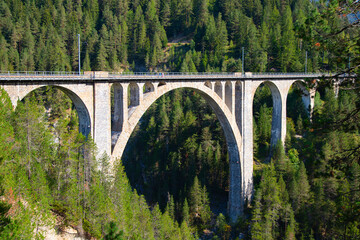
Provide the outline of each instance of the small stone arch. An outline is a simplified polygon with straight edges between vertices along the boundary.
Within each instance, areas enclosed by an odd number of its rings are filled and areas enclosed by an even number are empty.
[[[243,101],[242,82],[240,81],[236,81],[235,86],[235,114],[236,122],[240,131],[241,135],[243,126],[242,128],[243,117],[242,115],[243,107],[242,105]]]
[[[131,107],[138,106],[140,102],[140,96],[139,87],[137,83],[130,83],[128,89],[129,87],[129,107]]]
[[[158,87],[165,86],[167,84],[164,82],[159,82],[158,85]]]
[[[233,90],[232,83],[229,81],[228,80],[225,84],[225,102],[228,107],[231,113],[232,111],[232,107],[233,103],[232,99],[233,94]]]
[[[150,82],[146,82],[144,85],[143,93],[145,93],[154,92],[154,88],[155,89],[153,84]]]
[[[218,82],[215,82],[214,90],[217,95],[222,99],[223,99],[222,92],[222,86],[221,82],[217,81]]]
[[[113,108],[114,106],[113,113],[112,121],[111,123],[112,127],[112,131],[119,132],[122,130],[122,126],[124,121],[123,116],[123,101],[124,99],[123,88],[120,83],[115,83],[112,85],[113,95]]]
[[[58,89],[65,93],[71,100],[74,105],[79,117],[79,132],[83,134],[86,138],[87,137],[91,134],[91,120],[89,112],[85,104],[79,96],[71,90],[67,88],[61,86],[55,85],[50,85],[48,86],[53,87]],[[29,94],[35,90],[45,87],[44,84],[43,86],[39,86],[32,89],[22,96],[20,100],[22,100]]]
[[[209,88],[212,89],[212,83],[210,81],[206,81],[204,85]]]

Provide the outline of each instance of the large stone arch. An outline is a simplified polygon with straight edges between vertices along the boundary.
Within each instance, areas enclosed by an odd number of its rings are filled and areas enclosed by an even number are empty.
[[[168,82],[168,83],[155,91],[149,93],[135,110],[129,117],[126,125],[120,135],[113,149],[112,156],[113,165],[115,160],[121,158],[131,134],[142,116],[151,105],[161,96],[175,89],[184,88],[195,90],[203,97],[212,108],[216,114],[219,121],[223,129],[227,144],[230,162],[230,177],[230,186],[228,208],[230,216],[233,222],[242,214],[243,207],[245,198],[244,193],[245,182],[253,181],[243,179],[244,163],[242,157],[242,139],[234,118],[226,104],[214,91],[200,82],[184,82],[180,83],[172,82]]]
[[[273,102],[272,122],[271,129],[271,135],[270,146],[274,146],[280,139],[283,143],[285,141],[286,131],[285,129],[285,133],[283,132],[284,126],[285,128],[286,129],[286,113],[285,111],[285,116],[283,112],[284,98],[282,92],[279,88],[275,81],[259,81],[255,87],[251,97],[252,101],[252,106],[253,104],[254,98],[256,90],[258,89],[261,84],[268,86],[271,91]],[[285,124],[283,121],[284,116],[285,118]],[[286,105],[286,101],[285,99],[285,103]],[[287,91],[286,94],[287,96]]]
[[[306,83],[304,80],[300,79],[299,80],[293,81],[291,81],[287,90],[286,96],[286,100],[289,93],[290,89],[293,85],[296,85],[302,92],[302,101],[307,111],[309,118],[311,117],[313,108],[314,106],[314,100],[316,89],[314,88],[309,89],[306,87]]]
[[[44,84],[40,85],[34,85],[16,85],[16,91],[9,86],[3,86],[8,93],[11,98],[12,103],[14,108],[16,108],[18,100],[22,100],[29,94],[35,90],[48,86],[50,86],[58,89],[65,93],[72,101],[77,111],[79,119],[79,130],[84,136],[88,136],[91,132],[91,128],[92,124],[90,112],[88,108],[80,96],[68,87],[59,85],[48,85]]]

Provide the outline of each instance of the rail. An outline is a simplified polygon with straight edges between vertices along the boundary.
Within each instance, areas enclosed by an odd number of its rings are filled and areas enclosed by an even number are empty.
[[[0,71],[0,80],[67,80],[80,80],[111,79],[115,80],[116,79],[122,80],[123,79],[158,79],[162,78],[167,79],[218,79],[242,79],[240,78],[248,79],[267,78],[272,79],[277,78],[281,79],[296,78],[305,78],[328,77],[334,76],[336,73],[315,73],[293,72],[289,73],[275,72],[247,72],[243,73],[239,72],[187,72],[134,72],[136,73],[128,72],[109,72],[93,71],[83,72],[80,74],[77,72],[55,71]],[[340,77],[355,77],[348,75],[344,75]]]

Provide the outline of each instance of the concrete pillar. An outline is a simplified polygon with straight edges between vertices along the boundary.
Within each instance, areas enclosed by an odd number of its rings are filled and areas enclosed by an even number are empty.
[[[109,83],[94,83],[94,142],[96,143],[98,150],[98,156],[96,157],[101,157],[104,152],[110,156],[111,156],[111,100],[110,87]]]
[[[123,84],[118,83],[114,83],[113,85],[114,93],[114,115],[113,120],[112,131],[119,132],[121,132],[128,118],[128,113],[127,115],[128,109],[128,93],[127,91],[129,83],[121,83]]]
[[[286,135],[287,119],[286,108],[287,110],[286,98],[287,100],[287,93],[283,93],[281,96],[281,103],[277,103],[277,104],[281,104],[281,114],[280,118],[281,122],[281,129],[280,138],[283,144],[285,144]],[[276,141],[275,144],[277,143],[277,140],[273,140]]]
[[[154,92],[157,96],[158,90],[158,84],[152,83],[152,84],[154,88]]]
[[[144,92],[144,87],[145,83],[138,83],[139,93],[139,105],[143,102]]]
[[[238,151],[241,146],[237,146],[236,143],[231,142],[227,142],[228,151],[229,155],[229,174],[230,184],[229,189],[228,210],[231,222],[235,223],[238,217],[242,215],[243,213],[244,201],[243,192],[241,168],[242,168],[240,158],[239,151]]]
[[[243,117],[242,120],[242,126],[243,160],[243,164],[242,171],[243,175],[242,179],[243,194],[243,198],[250,201],[252,196],[253,190],[253,95],[256,89],[253,85],[253,81],[244,81],[242,85],[243,99],[241,106],[242,106],[241,113]],[[238,88],[241,86],[239,83]]]

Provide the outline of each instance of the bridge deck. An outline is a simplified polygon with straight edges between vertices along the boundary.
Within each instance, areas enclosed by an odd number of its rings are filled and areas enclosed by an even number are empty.
[[[148,80],[157,81],[185,81],[224,80],[285,80],[311,78],[320,78],[324,77],[327,78],[332,77],[337,74],[325,73],[250,73],[248,72],[244,74],[240,73],[179,73],[175,72],[153,73],[118,73],[96,72],[87,72],[80,74],[73,72],[0,72],[0,82],[7,83],[5,82],[22,81],[66,81],[89,82],[98,81],[123,82],[136,80],[139,81],[150,81]],[[343,75],[343,78],[350,77]]]

